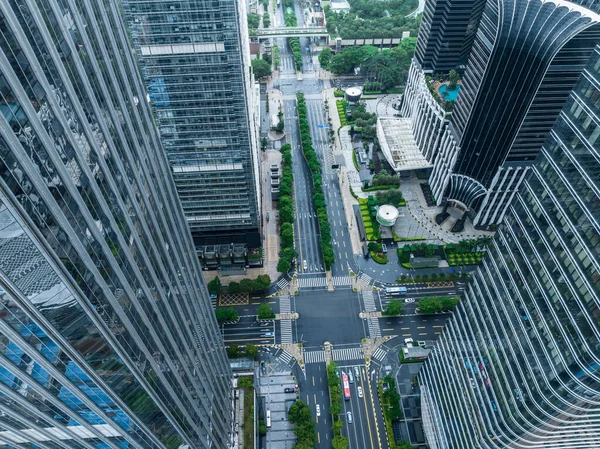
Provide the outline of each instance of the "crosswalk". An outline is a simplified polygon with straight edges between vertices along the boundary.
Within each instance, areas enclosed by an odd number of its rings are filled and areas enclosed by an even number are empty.
[[[304,360],[306,364],[311,363],[324,363],[325,361],[325,352],[321,350],[322,351],[305,351],[304,354]]]
[[[333,279],[333,285],[336,286],[350,286],[352,282],[351,277],[349,276],[334,276]]]
[[[283,350],[275,356],[277,356],[277,357],[285,363],[289,364],[292,360],[294,360],[293,356],[287,352]]]
[[[372,358],[376,360],[383,361],[387,353],[388,352],[384,350],[380,347],[374,352]]]
[[[326,278],[324,277],[299,277],[298,280],[300,289],[301,288],[313,288],[326,287]]]
[[[362,293],[363,301],[365,309],[364,311],[367,312],[377,311],[376,305],[375,304],[374,295],[372,290],[363,290]]]
[[[369,337],[372,338],[381,338],[382,335],[380,326],[379,321],[377,318],[369,318],[368,317],[367,322],[369,333]]]
[[[293,342],[292,324],[292,320],[286,319],[288,320],[280,320],[280,326],[281,344],[292,344]]]
[[[289,281],[285,278],[281,278],[276,284],[279,290],[281,290],[285,288],[289,285]]]
[[[286,55],[281,55],[280,60],[280,64],[281,72],[296,72],[295,62],[293,57],[294,56],[285,54]]]
[[[366,286],[370,285],[372,281],[372,277],[371,277],[365,273],[361,273],[359,278]]]
[[[362,347],[352,347],[354,348],[332,349],[332,359],[335,361],[353,360],[357,360],[364,359],[364,355]]]
[[[288,295],[284,295],[279,297],[279,304],[280,314],[287,314],[291,313],[291,309],[290,296]]]

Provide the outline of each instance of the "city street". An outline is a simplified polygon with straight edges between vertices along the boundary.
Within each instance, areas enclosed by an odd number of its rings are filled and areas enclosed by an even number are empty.
[[[241,316],[238,322],[234,324],[226,324],[220,326],[224,342],[226,346],[251,344],[258,345],[269,345],[275,343],[275,324],[274,320],[257,322],[256,315],[247,315]]]

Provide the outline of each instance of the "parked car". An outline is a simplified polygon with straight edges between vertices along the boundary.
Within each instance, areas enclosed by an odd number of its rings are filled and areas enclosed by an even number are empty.
[[[359,399],[360,398],[364,397],[363,396],[363,394],[362,387],[358,386],[357,389]]]
[[[489,378],[485,377],[484,379],[484,383],[486,387],[490,387],[491,385]]]
[[[470,378],[470,381],[472,388],[475,388],[475,382],[473,378]]]
[[[347,421],[348,423],[352,423],[353,421],[352,414],[349,410],[346,415],[347,415]]]
[[[287,393],[294,393],[294,388],[288,387],[284,389],[284,392]]]
[[[494,411],[497,411],[498,410],[497,405],[494,400],[491,400],[490,402]]]
[[[266,375],[266,368],[264,360],[262,363],[261,361],[261,373],[262,375]]]
[[[320,406],[318,403],[316,406],[316,416],[319,417],[321,413],[320,410]]]
[[[382,247],[382,251],[383,253],[387,253],[388,251],[387,246],[384,244],[382,244],[381,247]]]
[[[425,341],[418,341],[417,343],[419,347],[421,347],[425,349],[427,348],[427,345]]]

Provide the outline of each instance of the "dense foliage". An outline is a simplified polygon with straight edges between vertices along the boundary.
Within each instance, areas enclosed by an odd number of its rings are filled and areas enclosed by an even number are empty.
[[[215,309],[215,313],[218,323],[231,322],[237,321],[239,316],[237,311],[233,308],[219,308]]]
[[[424,297],[419,300],[418,305],[418,309],[419,313],[433,313],[445,311],[449,311],[453,310],[459,301],[459,296],[454,296],[450,297],[442,296],[436,297],[435,295],[430,297]]]
[[[405,204],[405,201],[402,195],[402,192],[398,189],[392,189],[390,190],[380,191],[376,192],[376,200],[379,205],[389,204],[395,206],[399,206]]]
[[[282,175],[280,181],[280,194],[278,203],[279,215],[279,220],[280,244],[281,248],[277,270],[283,273],[288,272],[291,268],[292,261],[297,255],[293,247],[293,223],[294,219],[293,212],[293,202],[292,198],[293,184],[291,145],[287,143],[281,147],[282,161]]]
[[[329,58],[326,68],[336,74],[348,73],[360,67],[361,71],[368,79],[373,80],[365,85],[365,91],[377,91],[381,89],[389,89],[403,82],[411,63],[416,44],[416,38],[406,38],[396,47],[379,51],[376,47],[368,45],[347,47],[337,54]]]
[[[247,13],[247,18],[249,34],[250,36],[254,36],[256,35],[256,31],[259,26],[260,18],[258,14],[249,13],[248,15]]]
[[[266,274],[264,275],[260,275],[255,279],[251,279],[247,278],[243,279],[239,282],[231,282],[228,286],[228,293],[249,292],[258,291],[266,289],[270,286],[271,282],[270,276]]]
[[[377,116],[375,113],[371,113],[367,112],[365,106],[361,104],[356,106],[352,112],[352,117],[353,125],[352,132],[359,132],[364,139],[372,139],[376,134],[376,130]]]
[[[290,423],[294,425],[294,432],[296,436],[296,442],[293,448],[300,449],[314,449],[315,445],[315,424],[310,407],[306,405],[303,401],[298,399],[289,409],[288,416]]]
[[[403,310],[403,301],[401,300],[392,300],[387,304],[386,308],[382,313],[382,315],[389,316],[397,316],[402,314]]]
[[[400,402],[400,396],[398,392],[397,392],[395,380],[391,376],[386,376],[383,380],[383,382],[388,384],[389,388],[383,392],[382,397],[382,408],[387,409],[388,417],[392,420],[402,419],[403,415]]]
[[[291,50],[293,54],[296,68],[297,71],[301,71],[302,67],[302,60],[300,40],[298,37],[293,37],[287,39]],[[284,22],[287,27],[297,27],[297,19],[295,13],[290,9],[285,11],[284,18]]]
[[[324,263],[327,270],[329,270],[334,262],[334,254],[331,239],[331,231],[328,219],[325,198],[322,186],[322,177],[321,166],[319,162],[314,148],[312,142],[309,125],[307,118],[307,109],[303,93],[297,93],[297,107],[299,122],[302,149],[310,171],[313,184],[313,193],[312,191],[313,202],[318,219],[320,232],[320,244]]]
[[[221,287],[222,285],[220,280],[218,276],[212,280],[207,283],[207,287],[210,294],[212,294],[216,295],[220,293]]]
[[[272,310],[271,306],[267,303],[263,303],[258,307],[257,311],[258,315],[258,319],[271,319],[275,318],[275,315]]]
[[[327,379],[330,395],[330,404],[329,411],[333,419],[332,429],[334,436],[332,443],[333,449],[346,449],[348,446],[348,439],[341,434],[343,425],[339,416],[343,412],[341,382],[338,372],[337,364],[332,361],[326,366],[327,374]]]
[[[250,62],[256,80],[262,78],[271,74],[271,64],[267,61],[263,59],[255,59]]]
[[[400,177],[396,174],[391,175],[385,172],[380,172],[373,177],[372,182],[372,186],[389,186],[400,187]]]
[[[375,2],[364,0],[350,0],[351,9],[349,13],[342,12],[338,13],[331,11],[330,7],[325,8],[328,32],[334,36],[339,36],[345,39],[392,38],[401,38],[403,31],[409,31],[411,36],[417,36],[420,20],[420,15],[415,18],[405,16],[417,8],[419,0],[383,0]]]

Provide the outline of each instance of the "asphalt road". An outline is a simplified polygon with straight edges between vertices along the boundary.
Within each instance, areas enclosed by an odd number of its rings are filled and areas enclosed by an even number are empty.
[[[315,427],[316,437],[316,448],[323,449],[330,449],[332,436],[331,419],[329,412],[329,400],[325,363],[319,363],[317,364],[306,364],[306,379],[300,382],[301,399],[305,401],[312,410],[316,423]],[[318,403],[320,410],[320,417],[316,413],[316,406]]]
[[[234,344],[239,345],[253,344],[256,345],[269,345],[275,343],[275,321],[260,322],[256,320],[256,315],[240,316],[240,320],[234,324],[226,324],[220,326],[223,339],[226,346],[230,346]]]
[[[305,347],[322,346],[327,340],[334,345],[360,343],[362,338],[366,337],[362,321],[359,317],[360,307],[357,294],[350,289],[340,289],[333,292],[322,290],[301,291],[296,298],[295,305],[300,318],[297,322],[297,335]]]

